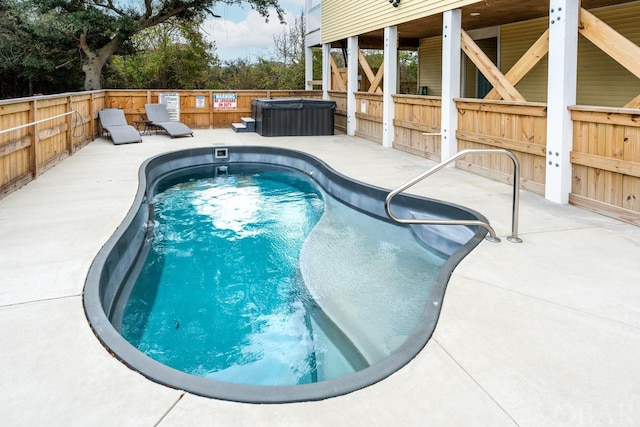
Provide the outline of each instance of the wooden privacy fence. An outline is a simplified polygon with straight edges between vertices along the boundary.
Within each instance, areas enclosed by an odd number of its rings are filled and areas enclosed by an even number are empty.
[[[208,90],[198,91],[178,90],[174,91],[162,90],[108,90],[108,108],[122,108],[129,123],[145,118],[145,103],[158,103],[160,94],[165,93],[178,94],[180,121],[193,128],[220,128],[231,127],[231,123],[239,123],[242,117],[251,117],[251,100],[257,98],[276,98],[289,97],[322,99],[322,91],[288,91],[254,90],[241,91],[223,90]],[[216,99],[226,97],[227,102],[216,104]]]
[[[439,162],[441,158],[440,132],[441,112],[441,97],[406,95],[393,95],[395,114],[394,122],[395,130],[393,147],[414,154]]]
[[[571,113],[574,124],[573,149],[571,153],[571,161],[573,165],[573,175],[572,189],[569,199],[571,203],[623,220],[640,225],[640,112],[635,109],[622,109],[599,107],[570,107]]]
[[[383,117],[383,95],[374,93],[362,92],[355,92],[356,104],[356,128],[355,135],[380,144],[382,143]]]
[[[95,117],[104,104],[106,93],[102,91],[26,98],[0,102],[0,198],[28,183],[94,139],[96,130]],[[6,132],[13,127],[17,130]]]
[[[322,98],[322,91],[167,91],[145,90],[104,90],[34,97],[0,101],[0,198],[18,189],[37,177],[94,139],[101,131],[97,113],[104,108],[122,108],[129,124],[144,117],[144,104],[157,103],[160,93],[177,93],[180,105],[180,120],[192,128],[229,127],[235,122],[240,122],[241,117],[251,116],[251,100],[255,98],[288,97]],[[218,109],[214,104],[217,95],[231,95],[225,99],[233,101]]]
[[[130,124],[144,117],[144,104],[157,102],[161,91],[139,90],[105,90],[0,101],[0,198],[24,185],[75,152],[99,135],[98,112],[104,108],[123,108]],[[573,170],[573,185],[569,199],[571,203],[626,221],[640,225],[640,110],[625,108],[585,107],[570,107],[574,124],[573,148],[571,155]],[[539,103],[468,99],[457,99],[458,119],[458,149],[501,148],[513,151],[521,162],[521,187],[540,194],[544,194],[546,159],[546,104]],[[251,115],[251,98],[290,97],[322,98],[322,91],[173,91],[179,95],[181,121],[194,128],[228,127],[242,117]],[[395,148],[438,161],[441,152],[439,132],[441,104],[439,98],[410,95],[394,95]],[[356,92],[356,135],[381,144],[382,137],[382,94]],[[469,156],[456,162],[459,168],[508,183],[512,178],[512,163],[502,156]],[[330,91],[328,96],[337,103],[335,127],[346,131],[346,92]],[[233,94],[234,108],[215,108],[215,94]]]
[[[346,92],[329,91],[329,100],[336,102],[336,109],[334,115],[334,124],[335,128],[345,132],[347,131],[347,96]]]
[[[472,99],[457,99],[458,119],[458,128],[456,135],[458,142],[458,150],[498,148],[510,150],[517,156],[520,163],[521,181],[520,185],[528,190],[544,195],[545,178],[546,142],[547,121],[546,116],[546,103],[493,101]],[[456,162],[457,167],[504,182],[511,182],[513,174],[513,163],[504,156],[492,155],[488,156],[470,155]]]

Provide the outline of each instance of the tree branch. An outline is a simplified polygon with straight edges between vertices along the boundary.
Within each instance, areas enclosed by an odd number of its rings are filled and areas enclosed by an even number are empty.
[[[94,55],[94,54],[88,44],[87,39],[88,28],[83,28],[81,34],[80,33],[79,43],[80,47],[87,57]]]
[[[145,12],[143,16],[144,19],[147,19],[151,17],[153,12],[152,5],[152,0],[144,0],[145,8]]]
[[[94,4],[105,9],[115,12],[117,15],[122,16],[128,16],[128,13],[127,13],[123,10],[115,6],[115,5],[112,0],[107,0],[106,4],[104,3],[100,0],[96,0]]]

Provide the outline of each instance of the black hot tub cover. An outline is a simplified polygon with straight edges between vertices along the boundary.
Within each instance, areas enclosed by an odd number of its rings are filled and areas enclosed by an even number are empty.
[[[261,98],[252,100],[252,106],[258,106],[264,109],[285,109],[289,110],[298,109],[335,109],[336,105],[334,101],[316,99],[300,98]]]

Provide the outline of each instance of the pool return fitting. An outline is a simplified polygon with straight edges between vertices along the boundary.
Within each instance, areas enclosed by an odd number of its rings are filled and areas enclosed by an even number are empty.
[[[388,215],[393,221],[403,224],[444,225],[462,225],[477,226],[485,228],[489,234],[485,239],[491,242],[500,242],[492,226],[487,222],[476,220],[450,220],[428,219],[402,219],[393,214],[391,207],[391,202],[394,197],[458,159],[468,154],[496,154],[505,155],[511,158],[514,166],[513,185],[512,222],[512,234],[506,238],[507,240],[514,243],[520,243],[523,241],[518,236],[519,196],[520,167],[517,157],[510,151],[502,149],[466,149],[441,162],[437,165],[392,191],[388,195],[385,200],[385,208]]]

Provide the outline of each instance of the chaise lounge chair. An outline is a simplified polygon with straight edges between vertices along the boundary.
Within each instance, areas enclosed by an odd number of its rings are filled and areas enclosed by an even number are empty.
[[[127,123],[123,109],[104,109],[99,112],[99,117],[102,129],[107,131],[109,134],[114,145],[115,144],[138,143],[143,141],[140,134],[135,128]]]
[[[151,122],[151,126],[160,128],[164,130],[173,138],[177,136],[184,136],[189,135],[193,136],[193,131],[183,123],[175,121],[171,121],[165,104],[145,104],[147,119]]]

